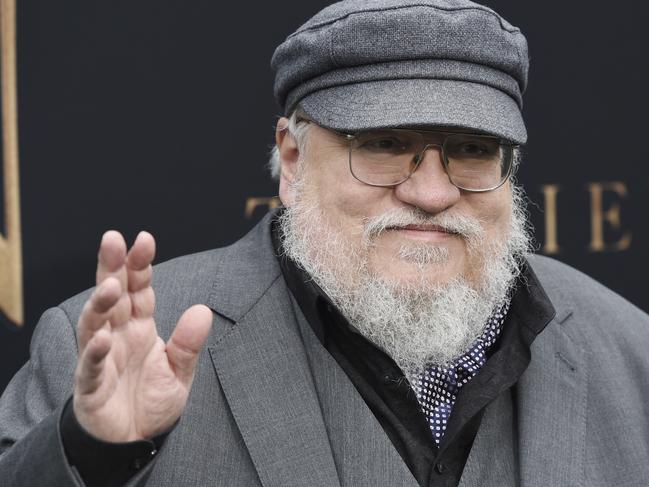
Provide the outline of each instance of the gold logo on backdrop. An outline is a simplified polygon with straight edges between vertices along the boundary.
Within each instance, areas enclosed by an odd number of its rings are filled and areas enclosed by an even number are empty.
[[[2,122],[2,151],[0,165],[2,172],[2,187],[4,215],[0,215],[3,221],[4,234],[0,233],[0,310],[9,320],[18,325],[22,325],[24,320],[23,309],[22,264],[18,162],[17,105],[16,70],[15,11],[15,0],[0,0],[0,55]]]
[[[628,197],[627,185],[620,181],[606,181],[602,182],[589,182],[586,186],[590,199],[590,225],[591,229],[588,250],[593,253],[612,252],[620,252],[628,250],[631,246],[633,235],[631,231],[623,231],[621,220],[621,202]],[[544,200],[544,221],[545,239],[542,249],[543,253],[552,255],[560,253],[561,249],[558,242],[558,213],[557,196],[562,187],[556,184],[547,184],[540,187]],[[610,242],[605,241],[605,231],[609,234],[617,234],[617,240]],[[605,205],[604,200],[605,195],[611,203]]]
[[[244,213],[246,218],[250,219],[258,208],[263,208],[268,210],[272,210],[280,206],[282,201],[277,197],[249,197],[246,202],[245,213]]]
[[[555,184],[541,186],[541,190],[544,196],[544,205],[545,241],[542,249],[543,253],[550,255],[559,253],[560,249],[558,242],[557,221],[557,197],[560,187]]]
[[[589,250],[593,252],[614,251],[625,251],[630,247],[632,239],[632,234],[628,231],[624,232],[617,241],[610,243],[606,243],[604,239],[604,225],[608,224],[611,229],[617,232],[621,232],[621,209],[620,205],[617,201],[611,205],[606,209],[603,208],[603,196],[605,192],[612,193],[620,199],[626,199],[628,194],[627,187],[623,182],[613,181],[614,182],[594,183],[587,184],[590,195],[591,207],[591,238]]]

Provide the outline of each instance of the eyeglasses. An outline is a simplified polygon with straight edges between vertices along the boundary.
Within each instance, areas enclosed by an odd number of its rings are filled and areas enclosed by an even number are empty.
[[[460,189],[471,192],[485,192],[494,190],[503,185],[511,174],[515,150],[518,146],[507,142],[497,137],[464,133],[421,131],[402,129],[383,129],[360,132],[355,134],[339,134],[349,140],[349,165],[352,175],[358,180],[368,185],[386,187],[398,185],[409,179],[419,166],[427,150],[433,148],[440,149],[445,170],[452,184]]]

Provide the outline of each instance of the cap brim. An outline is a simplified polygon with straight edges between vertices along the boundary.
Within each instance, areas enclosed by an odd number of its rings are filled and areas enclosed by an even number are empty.
[[[486,85],[462,81],[429,79],[397,79],[343,85],[324,89],[305,96],[299,103],[304,112],[317,123],[328,128],[344,132],[353,132],[377,128],[416,126],[441,126],[449,128],[468,129],[498,136],[519,144],[526,143],[527,134],[521,112],[516,101],[504,92]]]

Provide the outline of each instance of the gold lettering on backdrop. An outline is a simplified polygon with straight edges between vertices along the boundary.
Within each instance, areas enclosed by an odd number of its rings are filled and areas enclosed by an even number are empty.
[[[622,182],[614,181],[613,182],[589,183],[587,187],[590,193],[591,213],[591,238],[589,250],[593,252],[614,251],[622,251],[627,250],[630,246],[632,238],[631,232],[626,232],[615,242],[609,243],[605,242],[604,235],[604,227],[606,223],[614,230],[619,232],[621,229],[621,207],[619,202],[612,203],[608,209],[603,209],[603,196],[605,192],[612,192],[622,199],[626,198],[628,193],[626,185]]]
[[[558,254],[560,250],[558,243],[557,218],[557,195],[559,191],[559,185],[553,184],[548,185],[544,185],[541,187],[544,197],[545,238],[544,245],[542,251],[546,254]]]
[[[280,206],[281,202],[278,197],[249,197],[247,200],[245,210],[245,218],[251,218],[256,209],[260,207],[266,207],[270,210],[274,209]]]
[[[0,0],[0,63],[1,75],[3,164],[4,216],[6,235],[0,235],[0,310],[13,322],[19,325],[23,325],[22,262],[19,193],[17,115],[16,60],[15,29],[15,0]]]

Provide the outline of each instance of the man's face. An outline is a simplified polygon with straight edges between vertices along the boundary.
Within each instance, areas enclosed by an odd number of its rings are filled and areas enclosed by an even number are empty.
[[[364,184],[353,177],[349,169],[348,141],[336,134],[313,124],[309,130],[307,148],[301,173],[300,195],[319,205],[324,216],[350,243],[358,243],[358,248],[365,248],[368,271],[393,283],[414,284],[424,281],[431,284],[443,285],[461,277],[474,285],[478,285],[483,267],[478,246],[502,242],[507,235],[511,217],[511,189],[508,183],[493,191],[485,193],[471,193],[462,191],[452,185],[445,171],[439,149],[433,148],[426,151],[424,158],[417,170],[408,180],[394,187],[375,187]],[[280,195],[285,206],[290,207],[296,199],[296,189],[285,182],[280,189]],[[468,220],[468,228],[458,227],[459,233],[451,231],[457,227],[443,223],[449,220]],[[419,224],[402,214],[411,214],[413,209],[425,219]],[[441,218],[433,223],[428,218],[432,216]]]
[[[285,254],[303,267],[358,331],[389,354],[408,376],[430,364],[447,364],[461,355],[481,334],[489,318],[505,307],[520,269],[520,259],[527,252],[529,242],[519,196],[508,183],[495,191],[484,193],[462,192],[451,184],[436,149],[429,150],[415,173],[406,181],[391,188],[369,186],[355,179],[349,169],[347,140],[313,124],[309,128],[305,150],[301,152],[292,136],[280,130],[277,138],[281,162],[280,197],[287,208],[280,217]]]

